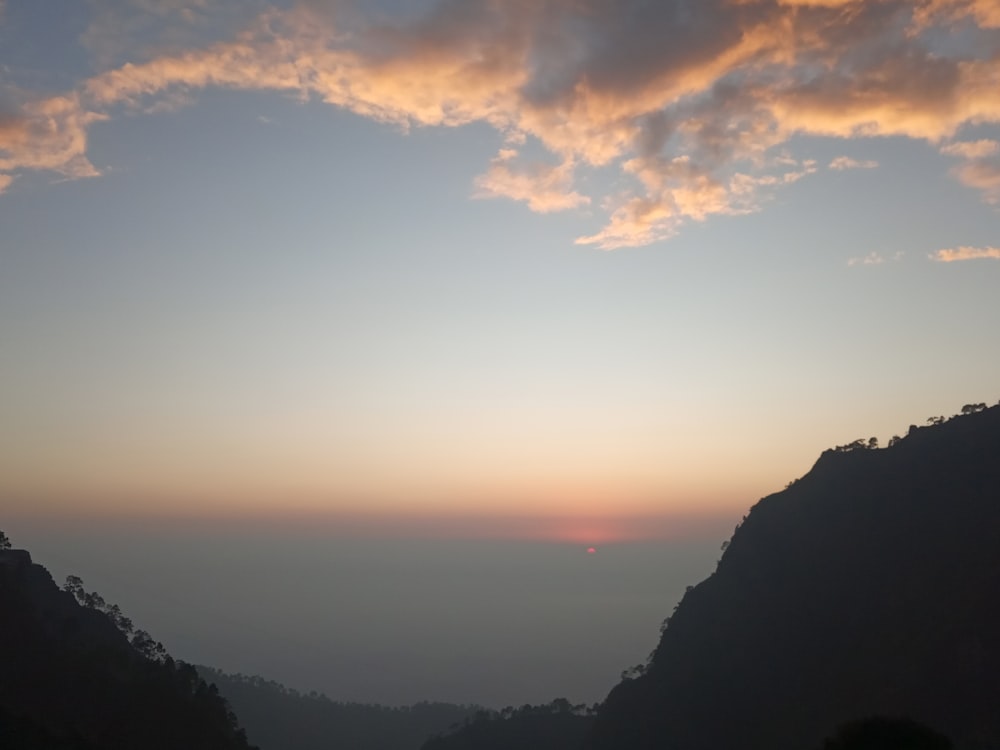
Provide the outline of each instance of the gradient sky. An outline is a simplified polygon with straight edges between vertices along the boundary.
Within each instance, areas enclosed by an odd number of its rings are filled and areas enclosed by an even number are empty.
[[[387,516],[605,518],[677,518],[730,513],[803,473],[826,446],[873,434],[885,438],[928,416],[997,397],[1000,254],[1000,7],[995,0],[723,0],[655,3],[588,0],[264,4],[242,0],[99,0],[67,4],[7,0],[0,16],[0,496],[10,513],[172,515],[301,513]]]
[[[319,533],[343,539],[483,539],[596,544],[632,540],[703,541],[713,551],[750,504],[806,472],[823,449],[873,434],[884,440],[929,417],[1000,397],[1000,6],[997,0],[427,0],[416,2],[213,0],[0,0],[0,512],[15,541],[54,555],[67,572],[101,571],[98,547],[72,560],[55,529],[73,519],[107,530],[193,524]]]

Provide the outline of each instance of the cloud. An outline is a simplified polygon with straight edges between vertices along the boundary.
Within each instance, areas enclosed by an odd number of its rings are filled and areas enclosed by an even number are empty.
[[[962,162],[952,170],[952,174],[962,184],[980,191],[985,201],[991,204],[1000,204],[1000,142],[987,139],[953,143],[940,148],[943,154],[960,158]]]
[[[702,222],[714,215],[740,215],[758,211],[768,196],[767,190],[795,182],[816,170],[815,160],[800,163],[783,159],[778,163],[786,169],[755,175],[738,172],[723,181],[684,156],[668,160],[655,157],[637,158],[626,162],[622,167],[625,172],[636,176],[645,189],[642,195],[627,194],[607,202],[613,209],[609,223],[596,234],[577,238],[576,244],[593,245],[606,250],[645,245],[674,236],[686,221]]]
[[[847,266],[866,265],[880,265],[885,263],[885,258],[873,251],[866,256],[860,257],[853,257],[847,260]]]
[[[488,171],[475,180],[477,198],[489,198],[502,197],[525,202],[532,211],[546,213],[575,208],[589,203],[591,199],[571,189],[573,162],[566,162],[557,166],[534,164],[523,170],[516,169],[513,165],[518,153],[512,149],[501,149],[497,156],[492,160]]]
[[[261,12],[265,6],[261,0],[86,0],[90,11],[89,21],[79,40],[81,45],[90,53],[99,68],[106,68],[163,54],[168,50],[179,50],[205,44],[219,34],[228,34],[235,25],[246,21]]]
[[[879,166],[878,162],[874,160],[858,160],[845,156],[835,157],[829,164],[827,168],[837,171],[856,169],[873,169]]]
[[[939,250],[930,256],[932,260],[945,263],[970,260],[983,259],[991,259],[1000,260],[1000,248],[994,247],[985,247],[981,248],[965,246],[958,246],[960,247]]]
[[[942,154],[970,159],[984,158],[995,154],[1000,153],[1000,142],[992,140],[983,139],[975,141],[957,142],[946,145],[940,149]]]
[[[867,266],[882,265],[888,262],[896,262],[902,259],[904,254],[900,251],[898,251],[888,258],[875,251],[873,251],[865,256],[848,258],[847,265],[851,267],[858,266]]]
[[[241,34],[234,42],[214,44],[204,50],[160,58],[141,64],[127,64],[87,80],[83,87],[86,97],[102,108],[123,104],[137,109],[162,96],[214,87],[235,89],[283,91],[321,100],[371,118],[401,125],[452,126],[483,120],[503,129],[515,112],[514,91],[524,80],[524,73],[516,61],[506,59],[488,38],[482,41],[468,40],[467,49],[427,48],[427,43],[384,30],[370,35],[370,49],[366,54],[347,46],[332,48],[329,44],[337,29],[318,30],[306,14],[282,14],[274,12],[264,15],[253,28]]]
[[[0,114],[0,174],[9,178],[11,172],[21,169],[50,171],[69,178],[95,177],[100,173],[88,160],[86,154],[88,126],[106,116],[83,109],[76,95],[52,97],[24,103],[13,113]]]
[[[551,157],[524,166],[503,150],[474,181],[473,196],[517,199],[536,211],[556,211],[596,203],[608,213],[604,226],[576,241],[608,249],[652,243],[671,236],[688,223],[760,210],[775,192],[817,169],[807,154],[788,155],[788,147],[808,148],[807,136],[858,138],[893,135],[942,143],[968,124],[1000,124],[1000,41],[990,29],[1000,27],[997,0],[666,0],[655,4],[637,0],[542,0],[523,4],[486,0],[437,0],[400,16],[366,15],[365,5],[309,0],[283,9],[223,0],[95,0],[97,10],[85,40],[97,51],[107,25],[130,24],[149,45],[124,64],[110,47],[96,57],[117,60],[61,98],[69,108],[17,141],[0,141],[0,171],[47,169],[70,177],[97,173],[86,157],[86,128],[101,118],[186,106],[208,88],[282,92],[304,100],[315,99],[400,128],[453,127],[481,121],[496,129],[505,145],[540,147]],[[1000,173],[986,155],[955,152],[944,153],[964,159],[954,176],[995,202],[1000,194]],[[608,166],[619,170],[621,182],[612,196],[585,195],[575,182],[581,171]],[[961,25],[969,45],[942,47],[936,40]],[[38,123],[44,98],[18,112],[19,121]],[[869,168],[875,164],[839,156],[830,169]],[[117,16],[109,10],[124,3],[130,11]]]
[[[8,175],[0,174],[0,195],[10,186],[14,179],[13,175]]]
[[[992,204],[1000,204],[1000,159],[981,159],[970,161],[958,167],[953,171],[958,180],[964,185],[981,191],[986,202]]]
[[[983,28],[1000,28],[1000,5],[994,0],[927,0],[918,4],[915,14],[915,26],[927,26],[944,21],[952,23],[964,19],[970,19]]]

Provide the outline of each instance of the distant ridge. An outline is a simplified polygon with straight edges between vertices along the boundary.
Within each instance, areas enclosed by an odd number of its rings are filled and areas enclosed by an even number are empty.
[[[973,403],[952,419],[935,418],[881,449],[862,441],[824,452],[808,474],[755,505],[727,545],[715,573],[688,591],[667,623],[649,664],[614,688],[603,705],[588,743],[590,750],[716,750],[723,747],[774,750],[816,750],[843,723],[872,715],[912,718],[950,736],[956,750],[1000,748],[1000,407]]]
[[[472,717],[479,707],[426,702],[404,707],[393,707],[370,704],[336,702],[319,693],[304,694],[262,677],[227,674],[211,667],[197,666],[202,678],[218,687],[220,694],[228,700],[242,719],[249,738],[263,750],[330,750],[334,748],[349,748],[353,750],[418,750],[424,741]]]

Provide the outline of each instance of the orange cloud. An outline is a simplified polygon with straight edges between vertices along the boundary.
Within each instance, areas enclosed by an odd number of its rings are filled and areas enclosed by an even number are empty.
[[[138,108],[143,101],[167,93],[216,87],[233,89],[287,91],[305,98],[316,96],[327,103],[352,110],[360,115],[405,126],[412,124],[457,126],[482,119],[502,128],[508,124],[515,108],[510,102],[514,92],[524,81],[525,73],[518,63],[490,50],[489,40],[471,41],[461,49],[431,49],[404,39],[378,40],[396,54],[367,55],[348,47],[332,48],[329,43],[337,38],[337,29],[317,27],[311,14],[271,12],[262,16],[252,30],[243,33],[236,41],[216,44],[203,50],[172,57],[161,57],[139,65],[130,63],[87,80],[82,87],[89,100],[104,108],[123,103]]]
[[[502,149],[492,161],[488,171],[476,179],[476,198],[504,197],[525,202],[531,210],[541,213],[565,210],[588,204],[591,199],[571,189],[573,164],[569,161],[557,166],[538,164],[531,165],[525,170],[519,170],[511,165],[518,153],[511,149]]]
[[[970,260],[985,259],[991,259],[1000,260],[1000,248],[994,247],[985,247],[981,248],[965,246],[939,250],[931,255],[932,260],[945,263]]]
[[[74,178],[98,173],[86,158],[86,128],[120,108],[149,113],[185,105],[200,91],[210,87],[285,92],[304,99],[313,98],[401,128],[489,123],[509,145],[535,141],[551,153],[557,165],[517,165],[504,150],[474,182],[474,196],[514,198],[543,213],[599,202],[609,212],[604,227],[576,241],[608,249],[649,243],[669,237],[687,222],[758,210],[772,191],[816,170],[814,166],[781,171],[774,150],[805,134],[851,138],[893,135],[938,142],[953,137],[964,124],[1000,124],[1000,43],[988,30],[1000,26],[997,0],[727,0],[690,4],[682,15],[672,3],[605,3],[594,0],[543,0],[534,4],[469,0],[462,4],[440,3],[408,22],[366,21],[363,14],[311,1],[288,10],[269,9],[233,38],[112,68],[81,83],[77,92],[24,105],[13,125],[0,125],[0,172],[9,176],[19,169],[49,170]],[[130,7],[157,21],[195,27],[205,18],[227,18],[219,0],[149,6],[148,0],[130,0]],[[968,160],[953,174],[995,202],[1000,194],[1000,178],[994,166],[952,144],[943,153]],[[629,186],[604,200],[580,192],[574,177],[582,168],[616,165]],[[933,49],[933,34],[970,23],[977,43],[966,53]],[[841,157],[830,162],[830,169],[869,168],[875,164]],[[104,13],[87,32],[96,39]]]
[[[15,115],[0,116],[0,174],[10,179],[10,172],[22,169],[53,171],[65,177],[77,178],[97,176],[99,172],[86,157],[88,127],[91,123],[101,120],[106,116],[83,109],[76,94],[42,99],[23,104]]]
[[[940,150],[943,154],[959,157],[964,161],[953,169],[952,173],[962,184],[980,191],[987,203],[1000,204],[1000,142],[987,139],[969,142],[958,142],[947,145]]]
[[[793,169],[754,175],[738,172],[723,180],[698,166],[685,156],[668,161],[654,158],[628,160],[622,167],[625,172],[636,176],[645,189],[644,196],[627,195],[621,198],[607,225],[595,234],[578,238],[576,244],[593,245],[606,250],[645,245],[674,236],[685,221],[704,221],[714,215],[738,215],[756,212],[768,197],[767,190],[782,185],[790,184],[816,171],[815,161],[809,159],[801,163],[784,159],[775,162],[774,166],[793,167]]]

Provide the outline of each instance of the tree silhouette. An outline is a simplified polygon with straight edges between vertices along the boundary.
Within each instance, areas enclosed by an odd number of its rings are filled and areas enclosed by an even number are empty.
[[[146,630],[137,630],[132,620],[124,614],[118,604],[108,604],[98,592],[87,592],[84,588],[82,579],[75,575],[68,575],[62,589],[73,595],[80,605],[100,612],[106,615],[120,632],[128,638],[132,646],[141,654],[148,659],[163,662],[167,657],[167,653],[162,643],[158,642]]]
[[[146,631],[140,629],[135,632],[130,641],[131,645],[141,654],[149,660],[163,662],[167,657],[167,653],[163,644],[157,641]]]
[[[6,534],[2,531],[0,531],[0,551],[9,550],[12,546],[10,541]]]

